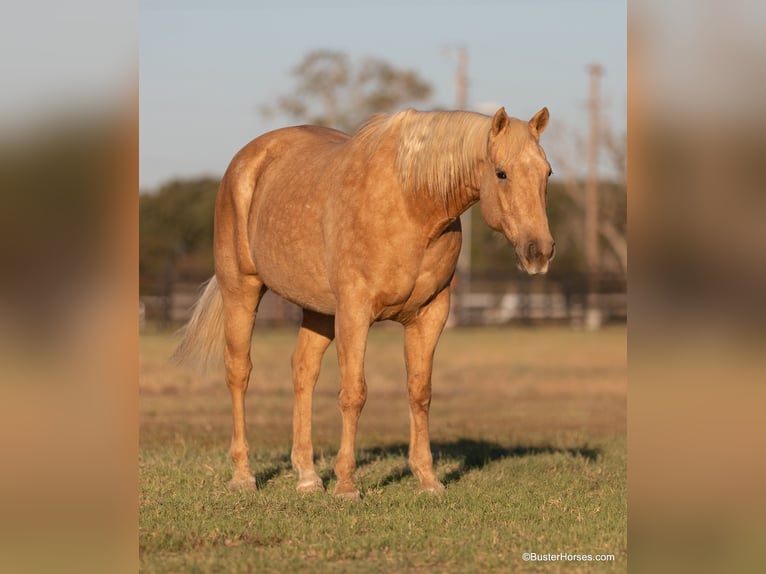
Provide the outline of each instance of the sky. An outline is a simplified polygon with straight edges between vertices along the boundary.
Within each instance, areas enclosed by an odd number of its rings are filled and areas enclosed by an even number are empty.
[[[248,141],[269,130],[296,123],[285,115],[266,119],[259,109],[291,91],[295,84],[290,71],[313,49],[328,49],[346,52],[352,59],[379,57],[399,67],[414,69],[435,88],[431,100],[419,107],[455,107],[455,58],[449,55],[449,47],[463,46],[468,51],[468,108],[490,114],[502,104],[511,116],[528,119],[544,105],[550,109],[551,121],[542,143],[563,149],[587,137],[588,65],[596,61],[605,69],[601,85],[603,122],[619,137],[626,132],[627,72],[627,5],[619,0],[506,1],[400,0],[395,1],[307,0],[245,1],[141,0],[139,19],[140,187],[147,192],[173,179],[222,175],[232,156]],[[580,157],[568,158],[578,164]]]

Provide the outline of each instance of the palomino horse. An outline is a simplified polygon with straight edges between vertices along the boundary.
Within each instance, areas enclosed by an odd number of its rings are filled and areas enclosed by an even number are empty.
[[[295,401],[291,461],[299,476],[297,490],[304,492],[324,489],[314,467],[311,433],[312,396],[325,350],[335,338],[340,375],[339,405],[342,416],[342,437],[334,468],[337,479],[334,494],[357,499],[360,493],[354,483],[356,426],[367,396],[363,364],[369,327],[376,321],[393,320],[403,324],[410,414],[409,464],[423,491],[438,493],[444,489],[434,473],[428,428],[433,354],[449,312],[450,287],[461,244],[460,214],[479,200],[487,225],[505,235],[515,247],[519,267],[531,274],[545,273],[555,250],[546,215],[546,188],[551,169],[538,139],[550,117],[545,107],[527,122],[508,116],[502,107],[493,117],[467,112],[418,112],[414,110],[372,117],[353,137],[324,127],[304,126],[279,129],[256,138],[235,155],[220,184],[215,211],[215,275],[207,284],[175,355],[177,359],[208,359],[223,347],[227,384],[232,398],[233,432],[230,451],[235,467],[231,486],[254,488],[245,429],[244,400],[251,370],[250,347],[257,306],[267,288],[303,308],[303,318],[292,362]]]

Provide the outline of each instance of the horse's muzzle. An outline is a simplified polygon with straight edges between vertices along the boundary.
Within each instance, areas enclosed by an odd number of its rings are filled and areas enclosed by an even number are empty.
[[[538,241],[532,240],[520,244],[516,250],[520,268],[525,271],[530,275],[543,274],[548,271],[549,264],[555,254],[555,243],[552,239]]]

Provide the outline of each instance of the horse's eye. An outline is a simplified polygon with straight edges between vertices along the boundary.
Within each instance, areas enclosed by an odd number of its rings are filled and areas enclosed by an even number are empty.
[[[506,179],[507,177],[506,173],[505,171],[501,169],[497,169],[496,171],[496,175],[498,179]]]

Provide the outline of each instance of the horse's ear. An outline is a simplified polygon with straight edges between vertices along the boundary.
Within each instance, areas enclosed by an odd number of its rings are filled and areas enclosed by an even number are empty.
[[[504,129],[508,126],[510,122],[507,114],[503,106],[495,114],[492,121],[492,126],[491,131],[492,135],[497,135]]]
[[[539,112],[537,112],[529,122],[529,125],[533,133],[538,136],[543,132],[546,127],[548,123],[549,117],[549,112],[547,107],[543,107]]]

